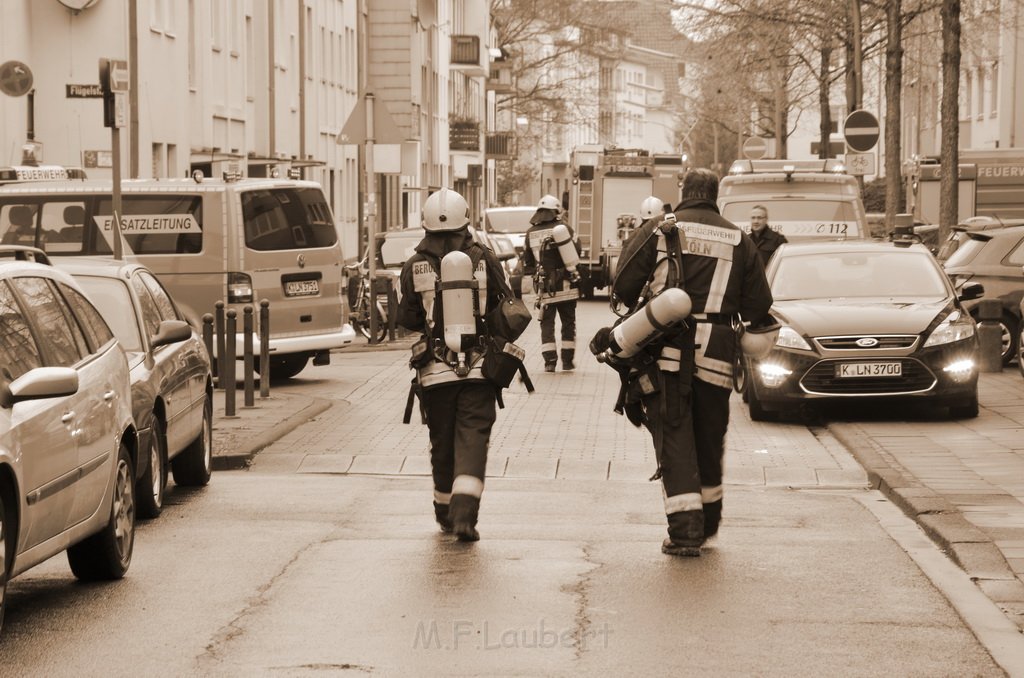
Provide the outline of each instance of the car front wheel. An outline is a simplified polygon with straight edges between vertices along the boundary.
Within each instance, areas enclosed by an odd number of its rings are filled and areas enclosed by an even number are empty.
[[[109,522],[99,532],[68,548],[67,555],[72,572],[78,579],[86,581],[119,579],[127,572],[132,557],[135,533],[135,517],[134,470],[129,450],[122,442],[119,448]]]
[[[8,524],[3,497],[0,497],[0,629],[2,629],[4,615],[6,604],[6,592],[10,562],[8,551],[9,545],[9,541],[13,544],[13,540],[8,540]]]

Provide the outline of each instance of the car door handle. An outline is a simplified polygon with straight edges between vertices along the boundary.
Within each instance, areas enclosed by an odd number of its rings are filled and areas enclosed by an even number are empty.
[[[67,424],[73,421],[75,417],[75,411],[68,411],[62,415],[61,420],[62,423]]]
[[[117,393],[113,390],[112,390],[105,392],[103,395],[103,399],[106,401],[110,401],[114,399]]]

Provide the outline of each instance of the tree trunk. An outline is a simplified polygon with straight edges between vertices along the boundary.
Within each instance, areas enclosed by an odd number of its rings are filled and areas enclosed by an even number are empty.
[[[824,159],[831,157],[830,139],[832,123],[830,105],[830,73],[832,48],[826,37],[823,41],[824,46],[820,49],[819,84],[819,104],[821,121],[819,131],[819,158]]]
[[[886,231],[892,232],[895,215],[900,209],[901,165],[901,95],[903,62],[901,0],[889,0],[886,5],[887,9],[886,76],[885,85],[886,102],[885,123],[885,170],[886,182],[885,217]]]
[[[854,51],[852,37],[844,41],[844,64],[845,92],[847,107],[847,114],[852,113],[856,108],[856,102],[857,92],[855,84]],[[853,34],[851,11],[849,10],[845,13],[846,29],[846,35],[852,36]]]
[[[941,168],[939,218],[939,242],[945,242],[951,229],[958,222],[958,173],[959,111],[958,107],[961,27],[961,0],[942,0],[940,15],[942,27],[942,57],[941,138],[940,158]]]

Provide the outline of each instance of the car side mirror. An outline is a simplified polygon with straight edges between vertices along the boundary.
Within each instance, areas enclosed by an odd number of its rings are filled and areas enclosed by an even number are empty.
[[[984,296],[985,290],[983,284],[979,283],[965,283],[961,289],[958,298],[961,301],[968,301],[981,298]]]
[[[159,324],[158,332],[150,337],[150,346],[154,349],[160,346],[176,343],[189,339],[192,335],[192,328],[187,322],[180,320],[164,320]]]
[[[79,388],[79,375],[74,369],[66,367],[39,367],[29,371],[17,379],[6,385],[3,393],[4,407],[8,407],[20,401],[68,396],[77,392]]]

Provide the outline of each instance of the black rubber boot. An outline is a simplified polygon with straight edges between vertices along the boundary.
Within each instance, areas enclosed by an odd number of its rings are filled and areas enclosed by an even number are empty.
[[[434,506],[435,518],[440,527],[441,531],[445,533],[450,533],[454,530],[450,519],[449,518],[449,504],[441,504],[435,501],[433,504]]]
[[[557,353],[554,351],[543,351],[542,356],[544,360],[544,368],[545,372],[555,372],[557,365]]]
[[[667,537],[663,542],[661,552],[668,555],[683,557],[699,557],[701,553],[699,546],[690,546],[677,544]]]
[[[712,537],[717,534],[721,520],[722,510],[722,500],[718,500],[710,503],[703,504],[704,524],[704,535],[706,539]]]
[[[574,370],[574,350],[567,350],[563,349],[561,352],[562,367],[563,371],[570,371]]]
[[[449,517],[454,532],[459,541],[468,542],[474,542],[480,539],[476,526],[478,517],[480,499],[469,495],[455,494],[452,498],[449,507]]]
[[[690,557],[696,557],[700,555],[700,547],[704,541],[704,516],[702,510],[693,510],[672,513],[667,516],[669,537],[665,539],[662,545],[662,552],[668,555]]]

